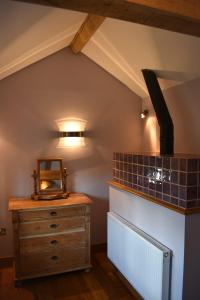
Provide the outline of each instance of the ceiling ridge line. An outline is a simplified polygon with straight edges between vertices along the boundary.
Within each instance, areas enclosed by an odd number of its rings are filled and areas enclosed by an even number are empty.
[[[131,85],[124,82],[121,78],[104,66],[102,65],[92,57],[91,56],[87,51],[87,49],[90,49],[92,44],[96,46],[116,67],[121,70],[122,73],[129,78],[130,81],[139,88],[142,92],[139,93],[139,96],[143,98],[149,95],[146,88],[136,74],[132,71],[130,66],[129,65],[118,52],[105,37],[103,33],[98,30],[99,31],[95,33],[95,36],[91,38],[89,43],[83,48],[82,53],[83,53],[98,64],[100,66],[106,70],[107,72],[111,74],[119,80],[134,92],[138,94],[132,87],[131,89]],[[103,47],[101,41],[98,41],[98,38],[103,39],[108,48],[114,49],[115,55],[115,57],[112,56],[106,48],[107,47]],[[126,68],[124,65],[126,62]],[[122,61],[120,64],[119,60]],[[128,71],[127,69],[128,66]]]
[[[147,97],[147,95],[136,82],[132,77],[128,76],[128,73],[123,71],[125,70],[118,64],[117,64],[108,56],[106,54],[97,44],[94,40],[90,40],[86,48],[82,50],[82,53],[92,60],[99,66],[118,80],[123,84],[129,88],[129,89],[140,97],[143,98]],[[100,53],[101,53],[101,59],[98,58],[97,55],[92,55],[95,53],[93,52]],[[111,63],[111,70],[108,66],[106,62],[110,65]],[[113,67],[118,70],[116,74],[116,70],[113,70]]]
[[[122,66],[123,67],[125,72],[127,72],[128,76],[130,72],[130,74],[133,74],[129,76],[134,79],[133,80],[137,82],[147,95],[148,93],[144,83],[143,82],[137,75],[133,70],[128,63],[124,58],[124,57],[120,55],[120,54],[117,50],[109,41],[101,31],[102,30],[99,30],[96,35],[102,36],[101,37],[105,42],[108,46],[109,47],[114,51],[116,56],[122,61],[122,64],[125,64],[125,67]],[[111,59],[113,57],[107,52],[109,51],[104,50],[105,48],[101,46],[101,44],[97,41],[95,41],[105,52]],[[122,65],[118,63],[118,61],[113,59],[119,66],[121,66]],[[129,70],[129,72],[126,71],[126,66]],[[95,40],[95,37],[93,37],[91,38]]]

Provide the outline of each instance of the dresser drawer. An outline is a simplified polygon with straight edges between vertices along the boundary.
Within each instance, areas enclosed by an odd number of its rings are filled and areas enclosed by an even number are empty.
[[[71,206],[63,208],[51,208],[39,210],[21,211],[19,213],[19,221],[22,222],[47,219],[52,219],[60,217],[65,217],[84,216],[86,213],[86,206],[83,206],[79,205],[77,206]]]
[[[55,273],[55,272],[75,269],[81,268],[89,264],[89,257],[88,248],[84,247],[76,248],[63,249],[63,251],[57,250],[45,253],[29,254],[20,256],[19,268],[18,270],[21,276],[34,276],[34,274],[42,274]]]
[[[35,237],[29,238],[21,238],[20,241],[20,255],[24,255],[40,253],[45,253],[55,251],[61,251],[59,250],[65,251],[67,247],[68,248],[88,247],[89,239],[88,232],[86,231],[77,231],[79,232],[75,232],[64,234],[56,234],[48,236]]]
[[[55,218],[51,220],[48,219],[43,221],[28,222],[22,223],[19,224],[19,236],[22,237],[32,236],[36,235],[47,234],[52,234],[60,232],[65,232],[77,229],[78,230],[85,230],[86,224],[86,219],[83,215],[83,217],[65,218]]]

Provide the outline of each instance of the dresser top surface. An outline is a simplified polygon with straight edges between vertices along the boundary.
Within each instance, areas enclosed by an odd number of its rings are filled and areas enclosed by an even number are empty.
[[[46,200],[33,200],[29,198],[21,198],[13,197],[9,199],[9,207],[8,207],[10,211],[32,209],[39,209],[53,207],[63,207],[75,205],[88,205],[92,204],[92,202],[90,198],[83,194],[71,193],[70,194],[66,199]]]

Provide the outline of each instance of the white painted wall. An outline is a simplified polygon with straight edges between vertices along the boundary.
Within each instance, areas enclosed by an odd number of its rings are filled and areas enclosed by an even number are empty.
[[[199,282],[200,264],[200,242],[199,238],[200,220],[200,214],[195,214],[191,215],[186,216],[186,221],[185,244],[185,259],[184,282],[184,287],[183,300],[199,300],[200,296],[200,286]]]
[[[171,293],[171,300],[182,300],[183,279],[184,263],[184,254],[185,232],[185,216],[166,208],[129,193],[110,186],[109,190],[110,198],[110,211],[114,212],[127,220],[161,243],[169,248],[173,251],[172,264]]]
[[[174,124],[174,149],[176,153],[181,153],[200,154],[200,141],[199,136],[200,120],[199,116],[200,106],[199,96],[200,92],[200,78],[188,82],[168,89],[164,91],[164,96],[170,113]],[[143,109],[149,109],[150,113],[148,117],[143,122],[143,128],[142,147],[143,151],[154,151],[159,152],[159,140],[160,132],[159,127],[157,121],[155,117],[154,111],[149,98],[143,100]]]

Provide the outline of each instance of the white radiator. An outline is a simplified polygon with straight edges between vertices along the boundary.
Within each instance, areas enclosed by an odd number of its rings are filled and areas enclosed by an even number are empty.
[[[139,229],[116,214],[109,212],[108,215],[108,257],[130,283],[145,300],[169,300],[170,271],[171,251],[166,247],[162,245]]]

